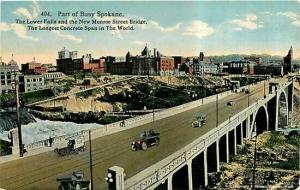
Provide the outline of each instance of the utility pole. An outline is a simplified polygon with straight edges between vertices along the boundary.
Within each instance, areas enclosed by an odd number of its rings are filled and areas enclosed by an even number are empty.
[[[216,127],[218,127],[218,111],[219,113],[218,106],[218,93],[217,91],[216,98]]]
[[[90,167],[90,171],[91,183],[90,181],[91,186],[91,190],[93,190],[93,177],[92,162],[92,155],[91,140],[91,130],[89,130],[89,159]]]
[[[16,70],[15,69],[13,70],[14,76],[14,84],[13,82],[14,87],[13,87],[15,91],[16,107],[17,124],[18,131],[19,147],[19,153],[20,157],[23,157],[23,150],[22,137],[21,126],[20,117],[20,113],[19,108],[20,110],[19,93],[19,82],[18,82]]]
[[[53,87],[54,101],[54,109],[55,111],[55,106],[56,108],[55,103],[55,79],[53,77]]]
[[[248,87],[248,108],[250,105],[250,85],[248,76],[247,74]]]
[[[265,77],[264,84],[264,98],[266,98],[266,88],[265,90],[266,84],[266,79]]]
[[[253,161],[254,159],[253,168],[253,172],[252,185],[252,189],[254,190],[255,188],[255,178],[256,166],[256,162],[257,148],[257,137],[256,122],[254,127],[255,137],[255,145],[254,152],[254,156]]]

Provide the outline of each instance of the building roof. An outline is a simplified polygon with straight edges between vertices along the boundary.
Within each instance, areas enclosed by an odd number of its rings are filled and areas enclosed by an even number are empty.
[[[142,52],[141,53],[142,56],[148,56],[149,52],[147,45],[146,43],[146,45]]]

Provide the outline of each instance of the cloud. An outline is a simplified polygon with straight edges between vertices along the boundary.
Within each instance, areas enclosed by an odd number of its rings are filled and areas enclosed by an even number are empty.
[[[32,20],[36,18],[39,14],[40,12],[40,8],[37,2],[35,1],[33,1],[31,6],[32,10],[33,11],[30,11],[26,8],[23,7],[19,8],[15,11],[13,13],[21,17],[24,17],[30,20]]]
[[[235,31],[242,31],[243,29],[239,27],[234,28]]]
[[[257,20],[257,16],[254,14],[249,14],[246,16],[246,20],[249,21],[256,21]]]
[[[0,25],[0,31],[12,31],[20,38],[29,40],[34,41],[38,41],[39,39],[32,36],[30,36],[27,34],[27,30],[25,26],[20,24],[14,24],[16,23],[10,24],[5,22],[1,22]]]
[[[293,21],[292,24],[300,28],[300,20],[295,20],[297,21]]]
[[[268,11],[264,11],[266,12],[262,12],[263,14],[271,16],[274,14]]]
[[[35,1],[33,1],[32,4],[31,8],[32,6],[32,14],[33,18],[35,18],[39,15],[40,11],[41,13],[40,8],[37,2]]]
[[[291,24],[293,24],[295,26],[300,28],[300,15],[294,12],[293,12],[287,11],[289,12],[278,12],[277,15],[285,16],[286,17],[290,19],[291,20]]]
[[[15,11],[13,13],[21,17],[24,17],[30,20],[33,20],[38,17],[41,11],[40,12],[40,8],[37,2],[35,1],[33,1],[31,7],[31,11],[30,11],[26,8],[20,7],[22,8],[19,8]],[[40,39],[30,36],[27,35],[27,31],[24,25],[12,24],[1,23],[1,28],[3,27],[4,29],[0,29],[0,30],[5,31],[8,31],[7,26],[11,29],[8,30],[14,30],[14,31],[18,37],[34,41],[38,41]],[[51,31],[54,33],[58,36],[65,39],[72,41],[76,43],[81,43],[82,41],[82,39],[73,35],[69,34],[62,33],[59,31]],[[36,24],[36,26],[47,26],[44,24]],[[58,24],[56,25],[47,25],[50,26],[61,26]],[[66,18],[69,20],[73,18],[71,17]]]
[[[163,32],[173,32],[179,29],[181,25],[181,23],[178,23],[171,27],[162,27],[157,21],[151,20],[150,23],[153,27]]]
[[[19,16],[24,17],[30,20],[33,20],[33,16],[31,14],[28,10],[29,9],[23,8],[18,8],[17,10],[13,12],[15,14]]]
[[[68,40],[72,41],[76,43],[81,43],[82,41],[82,39],[73,35],[69,34],[64,34],[59,31],[52,31],[52,32],[61,37]]]
[[[285,16],[293,20],[296,20],[298,16],[296,13],[292,12],[288,12],[290,11],[286,12],[279,12],[276,14],[280,15]]]
[[[229,22],[237,27],[235,28],[240,28],[250,30],[254,30],[258,28],[258,27],[261,28],[263,27],[263,24],[259,24],[258,26],[257,22],[257,18],[258,19],[256,15],[254,14],[250,14],[246,15],[245,19],[234,19]]]
[[[144,45],[148,43],[147,41],[132,41],[132,44],[140,45]]]
[[[10,25],[5,22],[0,22],[0,31],[7,31],[11,30]]]
[[[195,21],[193,21],[188,24],[184,31],[183,35],[187,35],[194,36],[198,37],[200,39],[204,38],[204,37],[212,35],[214,33],[214,29],[211,27],[206,23],[199,20]]]

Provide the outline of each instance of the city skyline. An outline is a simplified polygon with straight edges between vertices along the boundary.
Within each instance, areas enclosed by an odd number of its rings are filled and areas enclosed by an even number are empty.
[[[90,52],[94,57],[98,57],[110,55],[115,56],[125,56],[128,50],[134,55],[139,54],[147,42],[150,49],[157,48],[165,55],[197,56],[201,50],[207,55],[250,54],[265,54],[285,56],[290,46],[294,47],[294,58],[300,58],[299,48],[300,33],[300,3],[296,1],[281,2],[277,1],[271,2],[214,2],[83,2],[70,3],[66,2],[1,2],[1,21],[0,25],[1,37],[1,55],[4,62],[11,60],[11,54],[15,54],[14,58],[19,64],[31,61],[36,57],[36,61],[44,63],[55,63],[58,51],[65,47],[70,50],[77,50],[80,56]],[[80,8],[85,11],[94,12],[99,10],[104,11],[118,11],[123,12],[126,18],[143,18],[149,23],[145,26],[137,26],[134,32],[112,32],[108,31],[100,32],[67,32],[63,31],[55,32],[27,31],[24,26],[15,24],[15,19],[20,18],[27,19],[41,19],[40,11],[48,10],[54,13],[59,10],[64,11],[76,11]],[[161,14],[153,14],[157,12]]]

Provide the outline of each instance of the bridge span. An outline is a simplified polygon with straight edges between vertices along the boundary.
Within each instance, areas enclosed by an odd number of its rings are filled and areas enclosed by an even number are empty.
[[[219,100],[217,105],[215,100],[199,106],[195,106],[190,109],[185,109],[181,112],[177,112],[167,117],[159,118],[153,122],[146,123],[114,133],[93,139],[92,144],[94,180],[95,189],[107,189],[106,177],[108,168],[112,166],[119,166],[111,168],[117,172],[118,181],[116,189],[175,189],[179,187],[185,187],[191,189],[207,185],[207,173],[219,170],[219,162],[229,162],[229,155],[236,155],[236,144],[242,144],[244,138],[250,138],[254,131],[260,133],[266,130],[274,130],[288,124],[292,110],[293,84],[285,81],[268,88],[268,82],[251,86],[249,95],[243,92],[231,94]],[[69,174],[74,171],[82,170],[87,178],[89,178],[89,152],[63,157],[58,157],[52,152],[44,153],[0,164],[0,170],[5,172],[0,172],[0,187],[6,189],[56,189],[58,185],[56,178]],[[161,134],[161,145],[150,148],[145,151],[138,151],[134,152],[130,150],[130,145],[139,132],[153,128]],[[207,124],[201,128],[192,128],[191,124],[195,118],[195,114],[200,112],[207,114]],[[236,101],[235,105],[227,106],[228,101]],[[218,122],[215,121],[218,108]]]
[[[189,190],[202,188],[208,185],[208,173],[220,171],[220,162],[228,163],[230,160],[230,155],[236,155],[237,151],[237,145],[242,145],[244,139],[250,138],[265,131],[274,130],[289,125],[293,108],[292,102],[293,96],[293,82],[288,82],[282,85],[274,84],[270,84],[268,89],[269,93],[262,98],[258,100],[242,111],[230,117],[219,125],[187,145],[165,158],[128,179],[124,180],[124,169],[117,166],[108,169],[108,173],[113,173],[116,178],[116,182],[112,187],[121,190],[126,189],[131,190],[154,189],[164,189],[168,190],[175,189],[189,189]]]

